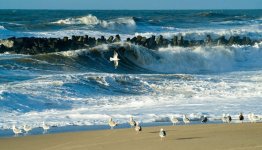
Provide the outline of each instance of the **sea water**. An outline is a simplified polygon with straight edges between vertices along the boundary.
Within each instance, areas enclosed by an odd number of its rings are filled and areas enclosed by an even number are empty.
[[[61,38],[74,35],[87,35],[95,37],[105,36],[106,38],[119,34],[123,42],[106,45],[101,45],[94,48],[38,55],[0,54],[0,130],[11,129],[13,124],[21,128],[25,124],[35,128],[41,127],[43,121],[52,126],[60,127],[73,126],[95,126],[100,127],[107,124],[110,116],[119,123],[125,124],[131,115],[138,121],[147,124],[159,122],[169,122],[170,117],[175,116],[181,119],[183,114],[187,114],[190,119],[200,122],[199,118],[205,114],[212,123],[221,118],[222,114],[230,114],[236,121],[240,112],[244,113],[245,119],[250,111],[261,116],[262,112],[262,42],[257,42],[254,46],[246,45],[185,47],[170,47],[152,50],[136,45],[124,42],[125,38],[140,35],[148,37],[152,35],[162,35],[166,38],[171,38],[175,35],[183,35],[185,39],[205,40],[206,35],[211,35],[213,39],[223,35],[227,38],[233,35],[247,36],[254,40],[262,40],[262,10],[200,10],[148,11],[128,11],[42,10],[0,10],[0,39],[5,39],[11,37],[52,37]],[[119,66],[116,70],[113,64],[109,59],[115,47],[123,46],[127,51],[119,54]]]

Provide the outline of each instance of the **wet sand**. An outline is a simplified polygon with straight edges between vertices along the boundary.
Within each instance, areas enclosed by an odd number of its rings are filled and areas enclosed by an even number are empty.
[[[135,150],[133,149],[140,150],[262,150],[262,123],[250,124],[252,123],[245,123],[243,124],[208,124],[194,125],[172,126],[166,126],[162,127],[167,131],[167,137],[162,141],[160,140],[159,133],[160,127],[145,127],[141,133],[137,134],[134,129],[120,129],[96,131],[78,132],[55,134],[30,136],[6,138],[0,138],[0,150]]]

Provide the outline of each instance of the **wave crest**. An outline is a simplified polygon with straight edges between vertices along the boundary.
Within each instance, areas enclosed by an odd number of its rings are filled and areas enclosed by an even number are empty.
[[[135,29],[136,25],[136,23],[133,17],[127,17],[119,18],[108,20],[101,20],[97,18],[97,17],[90,14],[88,15],[83,17],[75,18],[70,18],[59,20],[51,23],[54,23],[52,24],[70,25],[99,25],[100,27],[112,30],[122,30],[127,28],[130,30]]]

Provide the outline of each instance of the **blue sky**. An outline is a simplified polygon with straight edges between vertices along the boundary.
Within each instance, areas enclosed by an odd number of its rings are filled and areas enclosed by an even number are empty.
[[[0,9],[262,9],[262,0],[0,0]]]

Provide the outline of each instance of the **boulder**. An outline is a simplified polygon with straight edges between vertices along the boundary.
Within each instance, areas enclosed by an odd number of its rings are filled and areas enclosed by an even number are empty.
[[[206,46],[207,45],[211,45],[212,43],[212,39],[210,35],[207,35],[205,41]]]
[[[177,39],[177,45],[179,46],[183,46],[184,42],[183,36],[181,35],[179,35]]]
[[[226,36],[222,36],[220,37],[215,41],[217,41],[217,45],[226,45],[228,42],[225,37]]]
[[[120,35],[116,35],[113,41],[114,42],[120,42],[121,40]]]
[[[113,43],[114,37],[112,36],[110,36],[107,40],[108,43]]]

